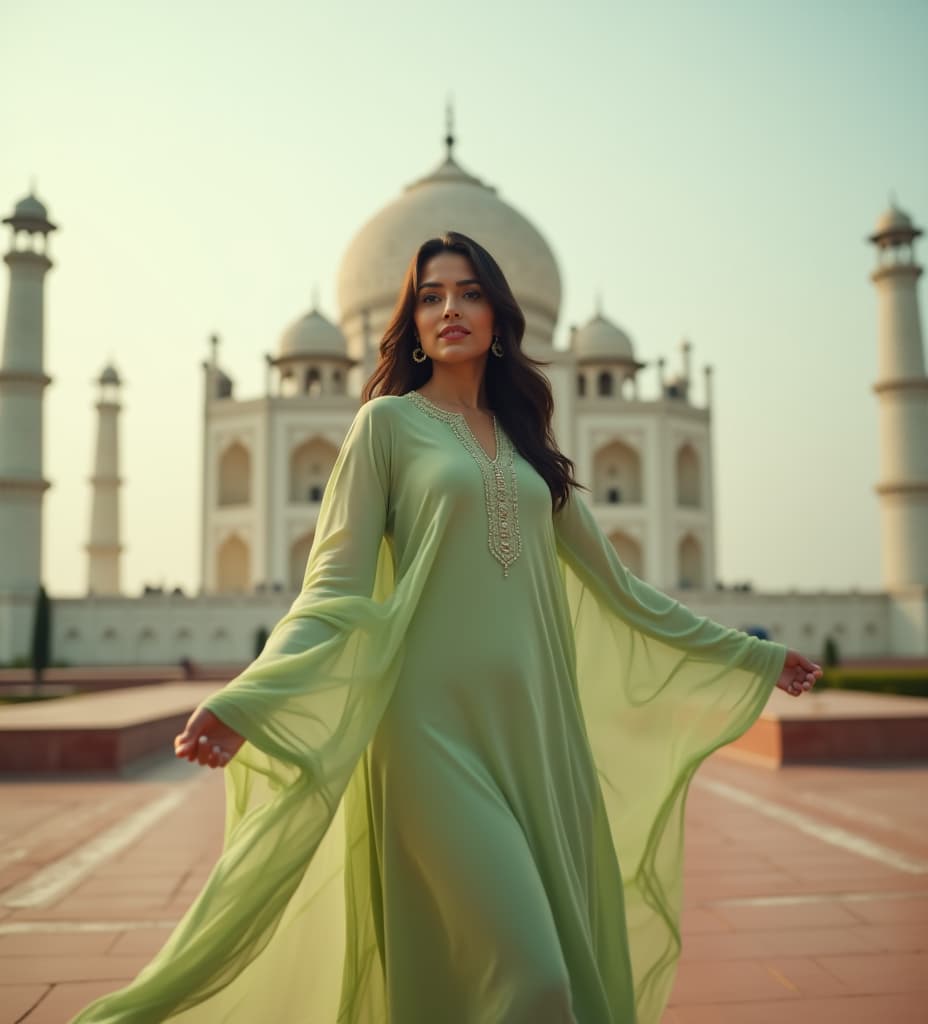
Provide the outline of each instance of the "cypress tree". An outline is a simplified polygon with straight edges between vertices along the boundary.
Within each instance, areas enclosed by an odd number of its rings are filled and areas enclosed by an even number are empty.
[[[260,626],[256,631],[255,635],[254,656],[257,657],[261,654],[268,639],[269,633],[265,626]]]
[[[826,667],[836,667],[839,663],[839,655],[837,643],[831,635],[827,635],[825,642],[823,656],[823,660]]]
[[[38,692],[44,672],[51,660],[51,605],[44,586],[40,585],[37,593],[33,623],[32,644],[33,692]]]

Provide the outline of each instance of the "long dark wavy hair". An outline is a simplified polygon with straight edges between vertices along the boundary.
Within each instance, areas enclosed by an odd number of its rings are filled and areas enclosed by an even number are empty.
[[[425,264],[443,250],[465,256],[468,260],[494,313],[495,332],[504,350],[503,358],[488,355],[485,374],[486,392],[491,409],[521,455],[528,461],[548,484],[556,511],[568,500],[571,486],[582,486],[574,479],[574,464],[557,448],[551,428],[553,401],[550,384],[539,368],[549,364],[527,356],[521,349],[526,320],[501,269],[489,252],[474,240],[458,232],[450,231],[423,242],[409,263],[394,311],[379,346],[380,361],[362,390],[362,403],[382,395],[402,395],[423,385],[433,376],[431,359],[416,364],[411,356],[417,344],[414,319],[418,287]]]

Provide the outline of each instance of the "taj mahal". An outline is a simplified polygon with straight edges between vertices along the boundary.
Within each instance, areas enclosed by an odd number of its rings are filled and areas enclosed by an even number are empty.
[[[314,307],[286,327],[265,363],[263,394],[241,397],[223,367],[220,339],[212,337],[202,365],[202,487],[200,589],[195,596],[174,592],[127,596],[121,589],[119,418],[122,409],[120,373],[110,364],[99,374],[90,523],[87,528],[87,592],[85,597],[52,598],[54,606],[52,647],[54,660],[70,664],[246,663],[254,657],[256,637],[285,614],[302,581],[323,491],[377,355],[408,259],[423,240],[451,228],[476,238],[497,257],[526,316],[525,351],[543,361],[555,396],[555,432],[560,447],[573,461],[599,523],[630,570],[701,613],[730,626],[764,630],[769,637],[817,657],[830,636],[846,658],[928,656],[928,388],[918,300],[914,242],[923,232],[893,203],[869,235],[876,261],[871,277],[878,305],[878,379],[873,383],[879,410],[881,590],[841,593],[761,592],[720,588],[717,581],[712,444],[712,368],[695,373],[688,340],[669,358],[647,364],[637,359],[632,338],[599,307],[585,323],[569,329],[566,347],[555,347],[562,284],[555,256],[539,230],[489,185],[461,167],[449,129],[444,159],[361,226],[343,253],[337,276],[337,316]],[[43,476],[43,394],[51,380],[44,362],[44,281],[51,267],[49,239],[56,228],[45,205],[31,193],[2,222],[10,227],[8,296],[0,376],[0,665],[29,653],[36,590],[42,581],[43,496],[52,483]]]

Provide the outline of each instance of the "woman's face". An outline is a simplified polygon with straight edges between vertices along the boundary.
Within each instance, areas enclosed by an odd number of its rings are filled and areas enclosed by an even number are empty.
[[[486,356],[494,334],[494,315],[468,259],[460,253],[442,251],[426,262],[422,269],[416,300],[414,320],[421,347],[430,358],[437,362],[455,363]]]

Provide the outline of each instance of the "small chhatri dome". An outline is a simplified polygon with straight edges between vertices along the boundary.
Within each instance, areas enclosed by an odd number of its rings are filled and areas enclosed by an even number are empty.
[[[578,361],[585,362],[618,361],[635,363],[635,359],[632,341],[627,334],[604,316],[601,312],[597,313],[573,335],[572,347]]]
[[[921,235],[923,231],[915,226],[910,216],[891,201],[889,208],[879,217],[873,234],[869,237],[870,241],[877,242],[893,240],[901,240],[908,241]]]
[[[108,363],[102,372],[98,382],[103,385],[121,385],[121,380],[117,371],[112,363]]]
[[[3,219],[3,223],[9,224],[17,230],[39,231],[46,233],[57,228],[49,219],[46,206],[30,190],[30,194],[24,197],[17,202],[11,215]]]
[[[339,328],[325,317],[315,308],[292,324],[283,332],[278,348],[277,361],[310,357],[331,357],[348,360],[346,340]]]
[[[34,195],[30,194],[19,201],[16,205],[14,211],[14,216],[24,218],[47,219],[47,210],[44,204]]]
[[[878,221],[876,230],[879,232],[900,229],[911,229],[913,226],[910,216],[893,204],[882,214]]]

